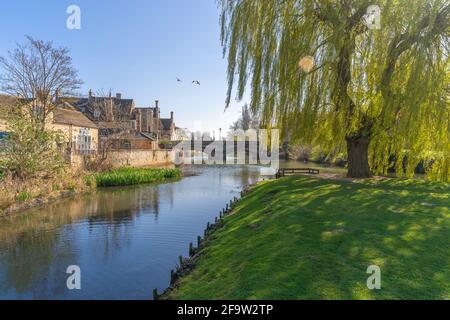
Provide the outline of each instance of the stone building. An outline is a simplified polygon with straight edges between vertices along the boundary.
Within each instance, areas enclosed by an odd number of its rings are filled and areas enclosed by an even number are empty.
[[[172,111],[170,118],[161,118],[161,111],[159,105],[159,101],[155,101],[155,106],[142,108],[136,106],[133,99],[124,99],[119,92],[114,96],[110,95],[106,97],[98,96],[94,96],[90,90],[87,98],[64,98],[66,102],[71,104],[98,126],[101,140],[110,144],[115,148],[124,149],[157,149],[158,145],[161,140],[173,140],[176,136],[176,129]]]
[[[99,137],[98,128],[96,124],[91,121],[82,113],[78,111],[71,105],[67,102],[59,101],[47,117],[46,122],[46,128],[53,130],[61,134],[65,138],[65,142],[64,150],[69,153],[95,153],[98,147]],[[26,102],[20,101],[15,97],[7,95],[0,95],[0,109],[5,108],[31,108],[33,100]],[[0,135],[3,136],[10,131],[5,117],[6,113],[5,109],[0,111]]]
[[[67,151],[70,153],[97,153],[99,142],[99,134],[98,126],[87,118],[84,114],[78,111],[72,106],[68,104],[60,104],[51,114],[51,124],[49,127],[65,136],[67,143]]]

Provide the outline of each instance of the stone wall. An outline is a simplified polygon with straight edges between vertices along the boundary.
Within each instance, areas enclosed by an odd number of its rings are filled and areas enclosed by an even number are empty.
[[[106,161],[114,167],[114,168],[126,166],[139,167],[143,167],[172,164],[174,160],[174,152],[169,150],[121,150],[119,151],[112,151],[109,153]],[[71,166],[77,168],[83,168],[86,159],[93,161],[98,155],[81,155],[73,154],[71,157]]]

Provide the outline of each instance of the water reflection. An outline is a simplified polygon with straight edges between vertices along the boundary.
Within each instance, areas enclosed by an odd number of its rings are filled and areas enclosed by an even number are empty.
[[[202,233],[207,222],[212,221],[222,207],[241,190],[242,186],[253,183],[259,178],[259,168],[250,166],[236,167],[211,167],[193,166],[186,170],[193,175],[175,183],[98,190],[96,193],[60,201],[44,208],[31,210],[21,215],[0,219],[0,299],[26,299],[30,298],[59,299],[150,299],[152,287],[162,289],[168,286],[170,270],[176,265],[178,255],[186,255],[188,242],[196,240],[196,236]],[[82,290],[69,291],[66,287],[66,268],[70,265],[79,265],[82,273]]]

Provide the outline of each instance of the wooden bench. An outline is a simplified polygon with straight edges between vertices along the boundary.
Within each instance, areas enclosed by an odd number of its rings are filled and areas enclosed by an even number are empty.
[[[281,168],[283,169],[279,169],[276,175],[276,178],[280,178],[286,176],[286,175],[305,174],[318,174],[320,173],[319,169],[309,168]]]

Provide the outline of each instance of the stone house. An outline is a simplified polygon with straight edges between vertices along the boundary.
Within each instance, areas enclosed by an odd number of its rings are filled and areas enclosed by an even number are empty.
[[[106,97],[93,96],[91,89],[87,98],[62,98],[67,102],[71,104],[99,127],[100,143],[104,145],[111,145],[115,148],[124,149],[157,149],[160,140],[166,139],[171,141],[175,136],[175,125],[172,111],[170,118],[166,119],[160,117],[159,101],[155,101],[155,106],[142,108],[136,106],[133,99],[124,99],[119,92],[114,96],[110,95]]]
[[[51,123],[50,127],[54,130],[59,132],[66,137],[67,149],[69,153],[96,153],[99,145],[99,133],[98,126],[87,118],[84,114],[78,111],[72,106],[66,103],[59,106],[52,112],[50,121]]]
[[[14,106],[18,105],[18,101],[16,97],[9,95],[0,94],[0,134],[4,135],[5,134],[9,131],[5,117],[7,112],[7,108],[16,107]]]
[[[50,129],[58,132],[65,137],[65,144],[64,148],[65,152],[70,153],[80,152],[87,153],[94,153],[97,151],[99,139],[98,127],[82,113],[76,110],[73,106],[66,102],[61,102],[56,104],[56,106],[48,116],[46,127]],[[31,107],[31,102],[19,103],[16,97],[5,95],[0,95],[0,108],[18,107]],[[9,131],[6,119],[4,117],[6,112],[0,112],[0,132],[3,135]]]

